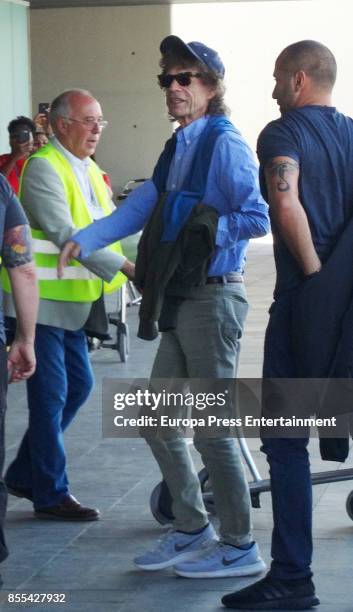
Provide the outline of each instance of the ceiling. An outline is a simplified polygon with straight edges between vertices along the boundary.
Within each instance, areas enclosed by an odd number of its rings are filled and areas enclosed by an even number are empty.
[[[31,9],[48,9],[53,8],[84,7],[124,6],[149,5],[169,5],[177,3],[189,3],[210,2],[225,1],[223,0],[30,0],[30,5]],[[265,1],[263,0],[224,0],[227,1],[245,1],[249,2],[260,1]]]

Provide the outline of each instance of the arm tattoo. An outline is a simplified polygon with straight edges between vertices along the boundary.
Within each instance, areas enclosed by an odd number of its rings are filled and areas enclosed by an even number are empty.
[[[276,177],[277,181],[276,186],[278,191],[283,192],[290,190],[290,185],[288,181],[289,175],[294,173],[298,171],[299,167],[298,163],[293,161],[293,162],[284,161],[282,162],[270,162],[267,167],[267,169],[271,177]]]
[[[3,263],[6,268],[15,268],[31,261],[32,261],[31,242],[31,237],[29,225],[19,225],[4,232],[4,236],[2,252]]]

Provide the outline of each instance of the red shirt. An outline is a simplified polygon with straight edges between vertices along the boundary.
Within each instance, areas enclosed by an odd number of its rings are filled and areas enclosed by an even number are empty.
[[[23,166],[26,160],[27,159],[19,159],[15,164],[8,176],[6,177],[8,181],[12,187],[17,196],[18,195],[20,183],[20,178]],[[0,156],[0,168],[9,160],[10,154],[4,154]]]
[[[102,171],[102,175],[105,182],[112,191],[112,186],[110,178],[108,174],[104,171]],[[1,161],[0,164],[1,166]]]

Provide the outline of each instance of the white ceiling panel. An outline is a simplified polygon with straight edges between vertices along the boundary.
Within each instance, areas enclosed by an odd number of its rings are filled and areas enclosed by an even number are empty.
[[[196,3],[200,2],[235,1],[259,2],[267,0],[30,0],[30,5],[32,9],[39,9],[62,8],[77,7],[75,8],[86,7],[124,6],[149,5],[169,5],[177,3]]]

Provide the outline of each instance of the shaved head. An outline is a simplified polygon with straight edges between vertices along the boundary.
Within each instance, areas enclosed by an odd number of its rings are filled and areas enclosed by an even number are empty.
[[[303,40],[288,46],[282,51],[277,60],[278,65],[282,68],[293,73],[301,71],[305,72],[320,89],[331,91],[335,83],[337,71],[337,66],[335,58],[331,51],[324,45],[316,41],[310,40]]]

